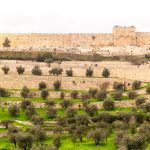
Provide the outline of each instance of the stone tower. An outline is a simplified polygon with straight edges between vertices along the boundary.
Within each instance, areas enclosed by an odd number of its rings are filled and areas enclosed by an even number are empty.
[[[113,29],[112,34],[113,32],[114,40],[114,46],[125,46],[129,45],[133,46],[137,44],[136,39],[137,41],[136,34],[136,28],[133,26],[127,27],[119,26],[115,26]]]

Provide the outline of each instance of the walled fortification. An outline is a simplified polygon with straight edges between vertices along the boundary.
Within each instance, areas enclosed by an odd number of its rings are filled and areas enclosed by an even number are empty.
[[[78,33],[72,34],[43,34],[33,33],[27,34],[29,33],[20,34],[22,33],[17,34],[11,33],[1,33],[0,36],[0,47],[1,49],[6,38],[7,37],[11,42],[11,48],[51,48],[49,47],[62,48],[78,47],[89,48],[97,48],[107,46],[129,46],[127,45],[135,46],[150,45],[150,32],[145,33],[141,32],[136,32],[136,28],[134,26],[126,27],[119,26],[115,26],[110,34],[92,33],[86,33],[76,34]]]

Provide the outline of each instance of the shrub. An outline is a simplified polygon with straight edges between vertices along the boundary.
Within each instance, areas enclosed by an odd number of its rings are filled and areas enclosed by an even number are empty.
[[[118,91],[118,90],[113,93],[113,97],[116,101],[117,100],[121,99],[123,93],[121,92],[123,91]]]
[[[115,104],[113,100],[104,100],[103,104],[103,108],[106,110],[113,110],[115,106]]]
[[[42,74],[42,72],[39,66],[37,64],[32,70],[32,74],[35,75],[41,76]]]
[[[21,66],[17,66],[16,69],[19,75],[21,75],[25,72],[25,68]]]
[[[14,117],[17,116],[18,112],[19,114],[19,108],[15,105],[11,105],[10,107],[9,105],[8,111],[10,115]]]
[[[36,61],[39,62],[44,62],[44,58],[43,54],[38,54],[36,57]]]
[[[53,74],[54,75],[58,75],[56,76],[61,75],[62,75],[63,69],[61,68],[55,68],[57,67],[53,68],[49,71],[50,75]]]
[[[72,99],[77,99],[79,94],[79,92],[77,91],[72,91],[70,95]]]
[[[22,109],[27,109],[27,107],[31,105],[31,101],[29,100],[22,100],[20,106]]]
[[[133,98],[137,97],[137,93],[135,91],[131,91],[127,93],[129,94],[128,95],[129,99],[135,99]]]
[[[58,149],[60,148],[61,144],[61,138],[59,136],[55,136],[57,137],[54,137],[53,141],[53,145]]]
[[[96,94],[96,98],[101,101],[102,100],[106,99],[107,97],[107,91],[103,91],[102,90],[98,91],[98,93]]]
[[[92,77],[93,75],[93,69],[90,67],[86,69],[86,76],[88,77]]]
[[[61,86],[61,81],[57,80],[53,83],[54,90],[55,89],[56,90],[60,90]]]
[[[10,93],[4,88],[0,88],[0,97],[9,97],[10,95]]]
[[[68,77],[72,77],[73,76],[73,72],[72,68],[68,70],[66,70],[66,74]]]
[[[49,91],[47,89],[43,89],[41,92],[41,96],[44,100],[45,99],[49,96]]]
[[[105,68],[104,69],[102,73],[102,76],[106,78],[108,78],[110,76],[110,72],[109,69]]]
[[[132,84],[132,88],[133,90],[138,89],[139,89],[141,85],[141,81],[135,80]]]
[[[150,94],[150,87],[147,87],[146,89],[146,93],[149,94]]]
[[[55,106],[55,101],[51,100],[47,100],[45,103],[46,107],[49,108],[54,108]]]
[[[8,73],[10,69],[8,66],[3,66],[2,69],[4,73],[4,74],[8,74]]]
[[[145,103],[146,98],[144,97],[138,97],[135,101],[136,106],[139,107],[144,103]]]
[[[46,83],[42,81],[42,82],[39,83],[39,90],[46,89],[47,88],[47,84]]]
[[[27,88],[27,86],[24,86],[22,89],[20,95],[21,93],[21,97],[26,98],[28,98],[30,95],[30,89]]]
[[[88,92],[91,96],[92,98],[96,98],[95,97],[98,91],[97,88],[90,88]]]
[[[114,82],[113,87],[113,89],[118,90],[122,90],[123,92],[124,86],[121,82]]]

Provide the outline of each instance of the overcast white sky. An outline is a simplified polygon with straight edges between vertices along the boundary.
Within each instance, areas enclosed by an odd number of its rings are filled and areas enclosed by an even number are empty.
[[[0,32],[33,32],[61,33],[65,33],[72,32],[70,33],[79,32],[111,32],[113,26],[117,25],[121,25],[125,26],[128,25],[132,25],[136,26],[138,31],[150,31],[150,0],[0,0]]]

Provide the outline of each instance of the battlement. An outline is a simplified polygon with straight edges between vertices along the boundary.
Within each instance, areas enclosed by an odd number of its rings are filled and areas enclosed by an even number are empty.
[[[127,27],[123,26],[114,26],[112,30],[112,33],[70,33],[66,34],[58,33],[11,33],[1,33],[0,36],[0,48],[4,47],[3,46],[3,43],[6,38],[7,37],[11,42],[11,48],[41,48],[46,47],[44,48],[53,47],[74,47],[93,48],[97,48],[107,46],[127,46],[129,45],[134,46],[146,45],[150,45],[150,32],[136,32],[136,27],[132,26]]]

